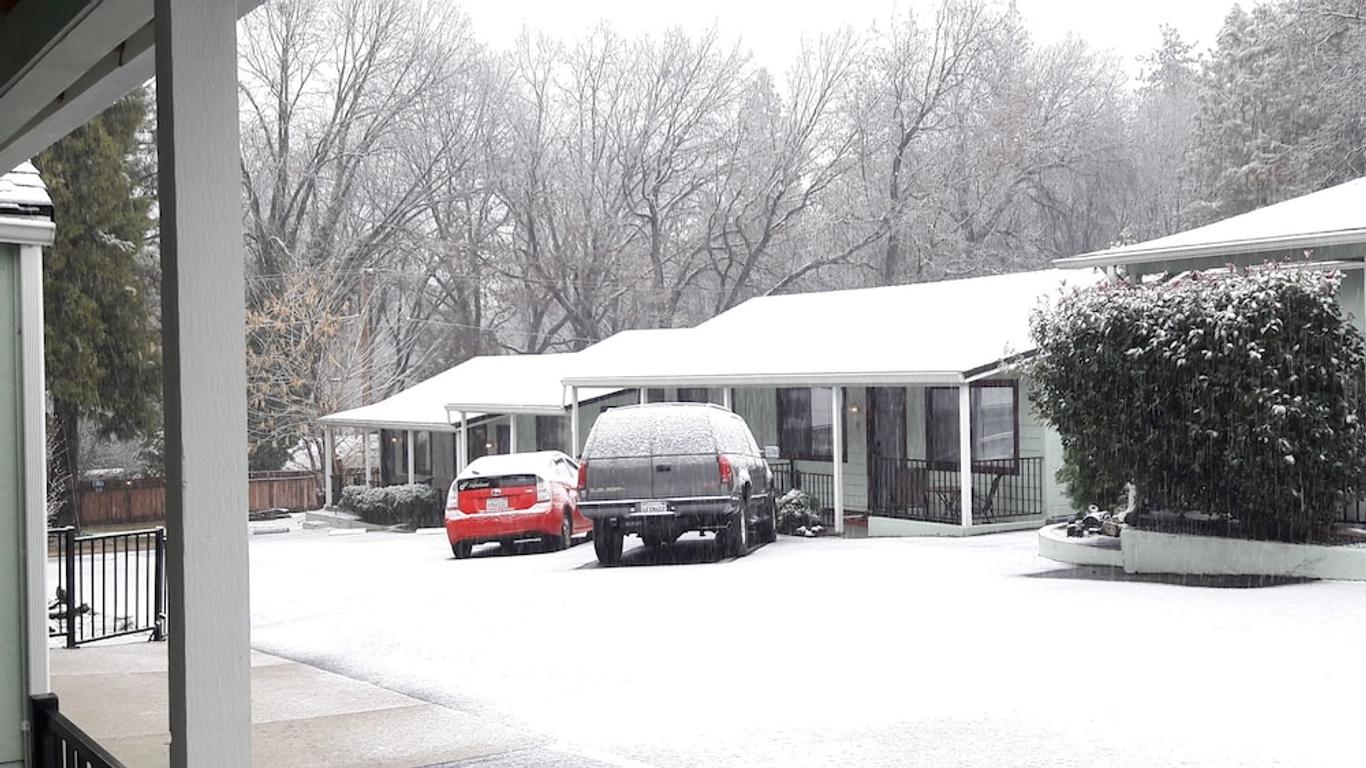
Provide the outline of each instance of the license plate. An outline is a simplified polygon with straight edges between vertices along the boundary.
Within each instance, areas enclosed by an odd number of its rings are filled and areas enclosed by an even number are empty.
[[[640,514],[647,515],[661,515],[669,513],[668,507],[666,503],[661,501],[640,502]]]
[[[486,500],[485,507],[485,511],[490,512],[499,512],[506,511],[509,507],[507,498],[490,498]]]

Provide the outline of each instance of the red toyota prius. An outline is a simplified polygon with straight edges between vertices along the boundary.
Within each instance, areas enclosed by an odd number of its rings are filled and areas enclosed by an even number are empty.
[[[446,505],[445,525],[454,557],[462,559],[469,557],[475,544],[496,541],[506,548],[519,539],[538,537],[553,551],[571,546],[574,535],[591,532],[592,524],[579,513],[576,488],[578,468],[573,459],[557,450],[536,452],[485,456],[470,463],[451,485]]]

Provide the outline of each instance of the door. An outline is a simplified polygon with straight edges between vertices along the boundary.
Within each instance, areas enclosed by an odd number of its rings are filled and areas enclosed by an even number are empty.
[[[866,389],[868,495],[870,511],[895,512],[895,484],[907,452],[907,389],[899,387],[870,387]]]

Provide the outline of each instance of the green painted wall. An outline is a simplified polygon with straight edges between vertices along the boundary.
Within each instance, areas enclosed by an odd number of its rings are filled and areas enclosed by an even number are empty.
[[[23,445],[20,380],[22,376],[17,332],[20,319],[18,247],[0,243],[0,766],[24,760],[24,739],[20,726],[25,718],[26,687],[25,674],[24,568],[21,545],[24,538],[22,507],[23,482],[22,465]]]

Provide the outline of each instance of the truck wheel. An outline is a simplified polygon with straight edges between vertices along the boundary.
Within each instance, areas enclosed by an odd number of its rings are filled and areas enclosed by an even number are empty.
[[[738,558],[747,555],[750,550],[750,535],[748,521],[748,499],[742,499],[739,507],[734,515],[726,532],[726,548],[731,556]]]
[[[620,529],[613,526],[609,520],[594,520],[594,545],[595,553],[600,564],[606,566],[616,565],[620,561],[623,547],[623,534]]]
[[[777,538],[776,523],[776,506],[770,498],[766,505],[767,513],[757,526],[757,538],[761,543],[766,544],[775,542]]]
[[[473,544],[467,541],[460,541],[451,543],[452,552],[455,559],[466,559],[471,556]]]

